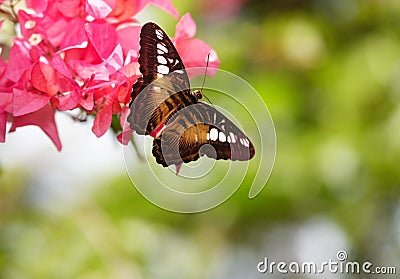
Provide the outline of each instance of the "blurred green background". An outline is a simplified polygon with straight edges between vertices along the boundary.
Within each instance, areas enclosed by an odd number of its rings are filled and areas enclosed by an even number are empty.
[[[311,0],[258,1],[254,0],[174,1],[180,13],[190,12],[198,25],[197,36],[215,48],[221,61],[221,68],[241,76],[255,87],[267,105],[274,120],[277,136],[277,158],[271,178],[259,196],[252,200],[247,197],[249,185],[243,185],[235,195],[217,208],[198,214],[177,214],[165,211],[148,202],[135,190],[123,169],[115,175],[107,175],[105,170],[96,169],[85,176],[92,176],[85,191],[70,194],[60,202],[45,192],[49,188],[41,187],[43,176],[53,176],[51,181],[78,176],[74,169],[55,170],[50,163],[32,168],[32,163],[7,164],[11,157],[0,149],[0,278],[7,278],[215,278],[310,278],[307,274],[296,275],[258,274],[256,266],[266,256],[272,261],[335,261],[338,250],[345,250],[352,261],[370,261],[377,266],[396,266],[400,274],[400,26],[400,1],[396,0]],[[142,14],[143,19],[157,19],[171,36],[176,22],[168,15],[149,6]],[[90,155],[97,160],[107,160],[102,152],[109,147],[100,145]],[[357,275],[327,274],[312,278],[361,278]],[[77,169],[86,163],[77,153],[73,159]],[[394,275],[363,275],[363,278],[398,278]],[[7,150],[16,156],[26,149]],[[62,155],[54,155],[53,160],[62,160]],[[50,148],[40,152],[57,152]]]

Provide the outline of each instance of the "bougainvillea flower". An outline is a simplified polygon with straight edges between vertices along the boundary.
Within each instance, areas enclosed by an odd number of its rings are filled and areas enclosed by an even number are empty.
[[[22,34],[25,39],[30,41],[33,44],[39,45],[46,53],[52,54],[59,50],[82,44],[83,42],[87,41],[86,33],[84,28],[85,20],[79,17],[69,18],[65,17],[61,13],[57,13],[55,17],[51,16],[46,12],[42,14],[30,14],[22,10],[19,10],[18,17],[20,24],[20,29]],[[37,37],[36,41],[32,40]]]
[[[126,117],[128,113],[132,86],[140,75],[138,60],[139,50],[140,25],[134,16],[149,4],[157,6],[177,18],[179,13],[170,0],[70,0],[66,1],[54,0],[25,0],[29,11],[18,10],[18,19],[21,37],[15,38],[7,63],[0,59],[0,141],[5,142],[7,121],[11,122],[10,133],[19,127],[33,125],[40,127],[50,138],[58,149],[61,150],[61,143],[58,134],[54,116],[55,111],[62,111],[78,109],[83,110],[86,114],[94,116],[92,131],[98,137],[104,135],[110,128],[114,116],[119,117],[121,134],[117,138],[126,145],[133,132],[126,123]],[[203,67],[209,53],[216,53],[201,40],[193,38],[196,32],[196,25],[188,13],[179,22],[174,41],[187,67]],[[218,59],[215,54],[210,61],[210,67],[218,66]],[[9,14],[12,19],[16,14]]]
[[[220,62],[216,53],[210,46],[203,41],[197,38],[193,38],[196,32],[196,25],[192,17],[187,13],[180,20],[177,25],[174,39],[176,47],[184,63],[186,68],[205,67],[208,59],[208,64],[209,70],[206,72],[211,76],[215,74],[215,70],[212,70],[218,68]],[[191,77],[197,74],[204,74],[194,71],[189,71],[188,73],[190,77]]]
[[[210,46],[203,41],[197,38],[193,38],[196,32],[196,25],[193,19],[189,13],[187,13],[181,18],[176,27],[175,35],[173,39],[178,52],[181,57],[183,62],[188,70],[189,78],[199,74],[204,74],[204,70],[201,69],[197,70],[190,70],[190,68],[203,67],[207,66],[207,58],[209,70],[208,68],[207,74],[210,76],[214,75],[218,67],[220,62],[216,53]]]

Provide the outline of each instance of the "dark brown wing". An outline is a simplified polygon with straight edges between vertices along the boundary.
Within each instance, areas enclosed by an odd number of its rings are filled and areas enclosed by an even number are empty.
[[[139,58],[140,70],[143,76],[135,84],[131,95],[132,99],[128,121],[132,130],[134,130],[139,134],[149,134],[162,124],[174,113],[178,110],[197,101],[190,93],[190,86],[187,74],[182,61],[176,49],[166,34],[160,27],[153,23],[147,23],[142,28],[140,36],[140,45]]]
[[[221,113],[214,108],[204,103],[197,103],[179,111],[170,118],[167,122],[165,128],[160,136],[154,140],[153,147],[153,153],[157,162],[165,167],[173,164],[177,165],[196,160],[202,155],[206,155],[211,158],[220,159],[245,161],[250,159],[254,156],[255,152],[254,146],[249,139],[240,129]]]
[[[169,73],[176,71],[180,72],[183,71],[182,77],[181,77],[186,84],[185,88],[189,88],[189,81],[185,71],[184,65],[175,47],[165,32],[156,24],[151,22],[146,24],[141,28],[140,41],[139,60],[140,68],[144,81],[149,84],[156,79],[159,78],[158,74],[163,76]]]

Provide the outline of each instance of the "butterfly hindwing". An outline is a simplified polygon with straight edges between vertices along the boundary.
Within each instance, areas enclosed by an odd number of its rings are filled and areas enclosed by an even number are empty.
[[[167,166],[173,164],[177,165],[196,160],[202,155],[206,155],[211,158],[217,159],[246,161],[250,159],[255,155],[254,146],[245,134],[240,129],[221,113],[214,108],[204,103],[196,103],[177,112],[166,124],[165,128],[159,137],[154,140],[153,147],[153,153],[158,163]]]

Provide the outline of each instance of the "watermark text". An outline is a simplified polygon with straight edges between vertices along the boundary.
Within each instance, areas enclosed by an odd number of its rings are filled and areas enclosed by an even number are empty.
[[[275,273],[286,274],[290,273],[295,274],[321,274],[325,273],[340,274],[377,274],[394,275],[398,272],[395,266],[375,266],[369,261],[362,262],[352,261],[347,261],[348,257],[347,253],[344,251],[339,251],[336,256],[335,260],[330,259],[318,264],[312,261],[299,263],[300,262],[289,262],[279,261],[281,262],[271,261],[266,257],[257,264],[257,270],[261,273],[268,273],[273,274]]]

